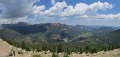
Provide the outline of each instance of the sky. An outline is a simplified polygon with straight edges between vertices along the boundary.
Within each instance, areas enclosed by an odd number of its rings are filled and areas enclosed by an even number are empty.
[[[77,24],[81,25],[94,26],[92,25],[103,26],[113,26],[120,27],[120,0],[0,0],[0,24],[16,23],[21,22],[27,22],[32,24],[47,23],[61,23],[71,25],[77,25]]]

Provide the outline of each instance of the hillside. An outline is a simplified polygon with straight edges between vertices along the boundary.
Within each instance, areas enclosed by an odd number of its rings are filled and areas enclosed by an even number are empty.
[[[8,43],[0,39],[0,57],[33,57],[31,56],[36,54],[41,56],[42,57],[52,57],[52,53],[50,52],[46,52],[46,54],[43,52],[39,52],[35,53],[37,52],[31,52],[33,51],[29,52],[31,51],[27,52],[19,48],[17,48],[8,44]],[[120,49],[114,49],[116,50],[106,51],[108,52],[103,52],[103,51],[92,54],[84,54],[86,53],[80,54],[72,53],[72,54],[68,56],[70,57],[120,57]],[[59,56],[62,57],[63,57],[63,53],[59,53]],[[14,54],[13,51],[15,52],[15,56],[12,54]]]
[[[119,30],[111,31],[113,32],[106,33],[102,35],[97,36],[98,39],[107,43],[108,44],[116,45],[120,45],[120,28]]]
[[[29,24],[22,22],[18,22],[20,23],[12,24],[2,24],[3,29],[4,28],[7,28],[18,32],[19,33],[24,34],[22,35],[27,35],[32,34],[39,33],[39,32],[48,34],[49,33],[55,33],[59,34],[64,31],[65,31],[72,34],[72,33],[75,34],[79,34],[81,32],[89,32],[87,31],[91,32],[95,32],[93,33],[98,32],[96,33],[100,32],[98,33],[103,32],[107,32],[114,31],[114,30],[119,28],[115,27],[103,26],[89,26],[77,25],[73,25],[75,26],[65,24],[57,23],[49,23],[35,24]]]
[[[13,56],[18,57],[30,57],[30,55],[25,51],[19,48],[17,48],[9,44],[5,41],[4,42],[1,38],[0,40],[0,57],[15,57]],[[23,53],[24,51],[24,54],[19,54],[21,51]]]
[[[67,42],[74,42],[72,43],[78,42],[89,41],[87,42],[96,41],[98,40],[93,36],[99,35],[110,32],[115,30],[115,28],[113,27],[96,26],[87,26],[77,25],[73,26],[64,24],[57,23],[53,23],[37,24],[33,24],[33,25],[21,22],[20,23],[14,24],[4,24],[1,26],[5,29],[1,29],[0,32],[1,33],[0,36],[2,38],[7,38],[14,39],[14,41],[17,37],[17,41],[19,39],[25,40],[23,39],[29,39],[31,42],[36,43],[51,43],[58,42],[56,43]]]

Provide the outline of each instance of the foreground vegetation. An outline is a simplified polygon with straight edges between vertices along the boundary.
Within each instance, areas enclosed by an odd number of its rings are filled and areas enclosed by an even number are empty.
[[[42,57],[40,55],[36,55],[36,54],[31,57]]]
[[[23,42],[25,41],[20,42],[16,41],[10,41],[5,39],[5,41],[6,41],[10,44],[15,46],[19,48],[25,49],[27,51],[33,51],[37,52],[44,51],[49,51],[53,53],[53,57],[57,55],[56,53],[64,53],[62,52],[67,53],[63,56],[67,57],[67,54],[71,54],[72,52],[81,54],[85,52],[86,53],[95,53],[101,51],[107,51],[115,49],[120,48],[120,45],[116,45],[116,46],[104,44],[100,45],[90,44],[84,45],[69,43],[65,43],[51,44],[35,44],[28,42]]]

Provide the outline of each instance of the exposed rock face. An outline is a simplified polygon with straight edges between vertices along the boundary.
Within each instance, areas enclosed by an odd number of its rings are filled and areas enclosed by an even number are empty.
[[[8,57],[10,52],[11,52],[12,46],[11,46],[6,42],[0,39],[0,57]]]
[[[31,57],[31,54],[33,53],[28,54],[26,51],[21,49],[22,48],[17,48],[11,45],[10,45],[6,42],[1,39],[0,40],[0,57]]]

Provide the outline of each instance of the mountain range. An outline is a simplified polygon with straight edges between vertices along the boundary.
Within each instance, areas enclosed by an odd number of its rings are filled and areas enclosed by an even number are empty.
[[[90,44],[88,43],[96,44],[100,43],[101,44],[112,44],[110,45],[119,44],[120,42],[118,41],[120,41],[119,37],[120,32],[119,27],[115,27],[103,26],[90,26],[76,25],[72,26],[74,25],[69,25],[57,23],[50,23],[34,24],[30,24],[22,22],[18,22],[20,23],[12,24],[3,24],[1,25],[0,34],[0,38],[12,40],[19,41],[17,40],[22,41],[26,41],[31,42],[36,44],[41,43],[71,43],[84,44],[85,43]]]

